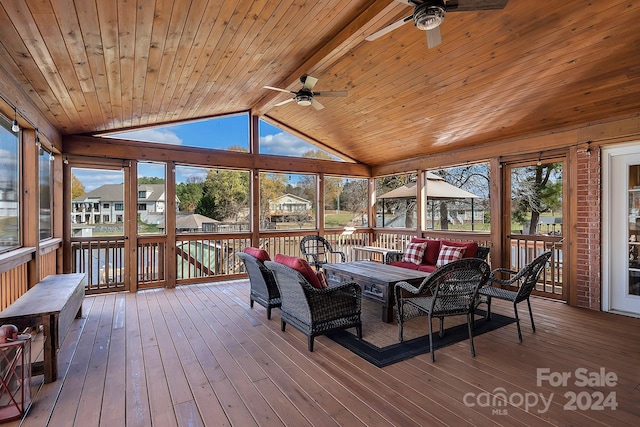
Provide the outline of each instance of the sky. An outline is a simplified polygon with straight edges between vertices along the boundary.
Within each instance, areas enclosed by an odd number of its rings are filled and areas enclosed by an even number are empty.
[[[196,147],[219,149],[225,150],[233,146],[239,146],[249,150],[249,114],[239,114],[231,116],[178,124],[170,126],[133,131],[110,135],[110,137]],[[318,148],[260,119],[259,129],[261,153],[279,155],[300,157],[304,153]],[[123,171],[116,171],[74,168],[73,173],[83,184],[87,192],[104,184],[123,183]],[[178,183],[184,182],[190,177],[203,174],[202,169],[183,166],[176,169],[176,179]],[[157,165],[140,164],[139,176],[162,176],[164,168]]]

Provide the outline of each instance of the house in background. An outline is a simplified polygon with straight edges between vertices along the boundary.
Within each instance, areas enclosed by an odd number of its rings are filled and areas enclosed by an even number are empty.
[[[269,215],[271,219],[271,222],[284,222],[308,218],[311,214],[312,204],[309,200],[303,198],[292,194],[288,193],[269,201]]]
[[[73,200],[71,218],[73,224],[99,224],[122,223],[124,216],[124,201],[123,184],[105,184]],[[140,184],[138,188],[137,210],[140,221],[150,223],[156,223],[158,219],[152,219],[156,214],[163,213],[165,209],[165,184]]]

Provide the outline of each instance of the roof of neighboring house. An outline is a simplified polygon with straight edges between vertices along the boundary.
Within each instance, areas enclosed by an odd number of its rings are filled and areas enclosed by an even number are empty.
[[[198,214],[179,214],[176,218],[176,229],[198,229],[202,228],[202,223],[216,223],[220,221]]]
[[[102,201],[124,201],[123,184],[121,183],[119,184],[105,184],[73,200],[76,202],[81,202],[92,199],[96,199]],[[165,192],[164,184],[142,184],[138,186],[138,191],[144,191],[151,192],[150,196],[144,200],[153,202],[161,199]]]

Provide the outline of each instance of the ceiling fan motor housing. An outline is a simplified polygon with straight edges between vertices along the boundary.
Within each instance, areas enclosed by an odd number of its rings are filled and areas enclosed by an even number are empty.
[[[313,96],[312,94],[302,93],[300,93],[295,96],[295,100],[298,105],[303,106],[308,106],[312,104],[312,100]]]
[[[424,31],[433,29],[439,27],[444,20],[445,14],[446,13],[444,3],[443,1],[427,1],[416,6],[414,13],[414,23],[417,28]]]

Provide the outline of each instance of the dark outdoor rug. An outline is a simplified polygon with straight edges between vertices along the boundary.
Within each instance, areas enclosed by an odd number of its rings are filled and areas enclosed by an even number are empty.
[[[351,330],[343,330],[331,332],[326,336],[379,368],[408,359],[421,354],[429,353],[430,349],[427,325],[423,322],[425,336],[409,339],[402,342],[380,347],[366,341],[367,337],[363,331],[363,339],[359,341]],[[445,329],[443,338],[439,338],[439,320],[434,318],[433,341],[435,350],[462,341],[469,341],[467,322]],[[484,311],[476,310],[474,337],[497,329],[515,322],[514,318],[492,313],[491,320],[485,320]],[[389,327],[394,327],[397,335],[397,326],[395,322]],[[445,318],[445,328],[448,322],[452,318]],[[426,317],[411,320],[425,319]],[[465,319],[464,315],[459,318]]]

